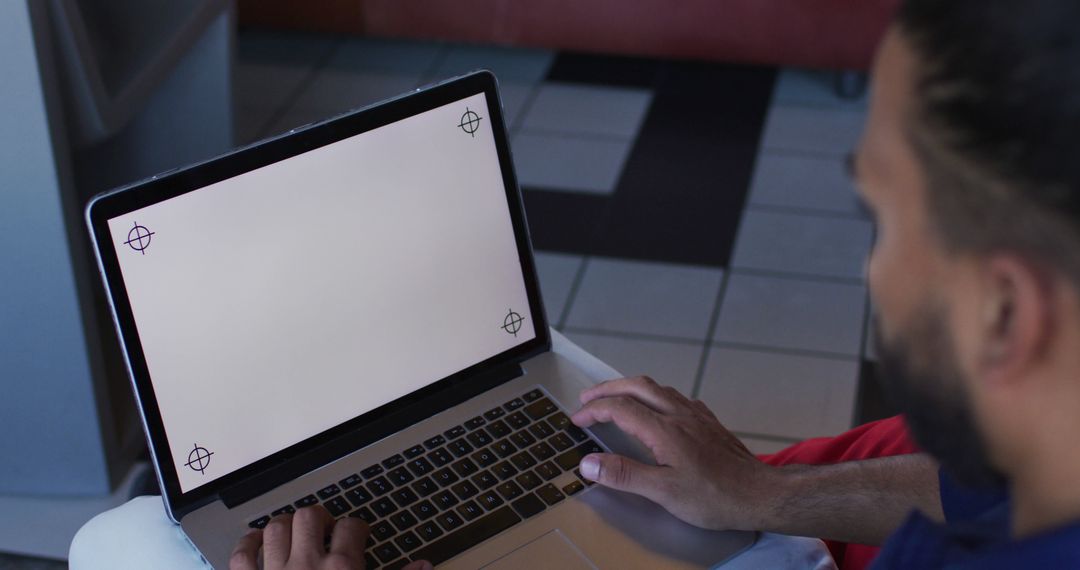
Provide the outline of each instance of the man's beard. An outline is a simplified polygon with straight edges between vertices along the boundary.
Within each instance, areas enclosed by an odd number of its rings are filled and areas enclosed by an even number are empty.
[[[874,339],[879,360],[879,373],[886,398],[903,413],[913,438],[920,447],[939,461],[946,472],[961,484],[972,487],[1001,487],[1006,479],[989,461],[983,439],[975,424],[968,396],[945,319],[945,311],[936,303],[928,303],[916,313],[909,326],[888,343],[884,342],[878,325]]]

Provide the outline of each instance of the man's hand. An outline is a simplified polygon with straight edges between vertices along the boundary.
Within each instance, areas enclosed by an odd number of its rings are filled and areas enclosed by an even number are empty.
[[[673,388],[660,386],[647,376],[608,381],[581,393],[582,408],[572,416],[572,422],[585,428],[599,422],[613,422],[624,431],[640,440],[653,454],[657,465],[648,465],[614,454],[590,454],[581,461],[580,470],[584,476],[606,486],[644,496],[654,501],[683,521],[703,528],[756,530],[762,528],[767,512],[773,508],[769,499],[775,483],[777,469],[762,463],[733,435],[723,427],[714,414],[700,400],[690,400]]]
[[[229,570],[257,570],[259,550],[263,551],[264,570],[361,570],[365,569],[364,546],[369,534],[368,524],[359,519],[349,517],[336,522],[322,505],[299,509],[295,514],[280,515],[271,520],[264,530],[250,532],[239,541],[230,558]],[[405,570],[429,570],[433,567],[428,562],[418,561],[406,566]],[[329,550],[325,546],[325,539],[330,536]]]

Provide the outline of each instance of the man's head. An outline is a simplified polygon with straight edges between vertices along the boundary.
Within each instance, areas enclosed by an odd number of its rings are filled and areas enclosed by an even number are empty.
[[[1080,427],[1080,173],[1080,2],[1074,0],[905,0],[875,63],[873,99],[869,122],[855,160],[860,192],[877,218],[878,236],[869,266],[869,281],[879,316],[880,356],[887,387],[904,409],[917,440],[957,477],[975,483],[1015,477],[1059,430]]]

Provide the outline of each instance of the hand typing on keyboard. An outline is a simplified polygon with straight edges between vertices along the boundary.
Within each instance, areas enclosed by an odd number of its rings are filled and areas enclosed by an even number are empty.
[[[364,551],[371,530],[363,520],[349,517],[336,521],[322,505],[300,508],[293,514],[284,513],[275,517],[262,529],[250,532],[239,541],[230,558],[230,570],[257,570],[260,548],[262,553],[264,570],[366,570]],[[433,566],[425,561],[417,561],[404,566],[405,570],[430,570]]]
[[[580,397],[583,407],[571,417],[573,423],[581,427],[588,427],[596,423],[612,422],[625,432],[641,441],[653,454],[657,465],[648,465],[616,454],[592,453],[581,459],[580,470],[583,476],[603,485],[649,498],[683,521],[703,528],[750,530],[762,528],[762,517],[768,510],[771,494],[776,488],[776,469],[761,462],[732,434],[727,430],[701,401],[689,399],[671,387],[661,386],[647,376],[608,381],[584,391]]]

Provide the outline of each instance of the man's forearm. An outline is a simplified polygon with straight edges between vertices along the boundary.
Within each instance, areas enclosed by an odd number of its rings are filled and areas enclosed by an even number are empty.
[[[762,530],[786,534],[816,537],[865,544],[879,544],[898,527],[912,509],[918,509],[936,521],[943,519],[939,493],[937,464],[924,453],[819,466],[786,466],[777,469],[776,493],[770,501],[761,525]]]

